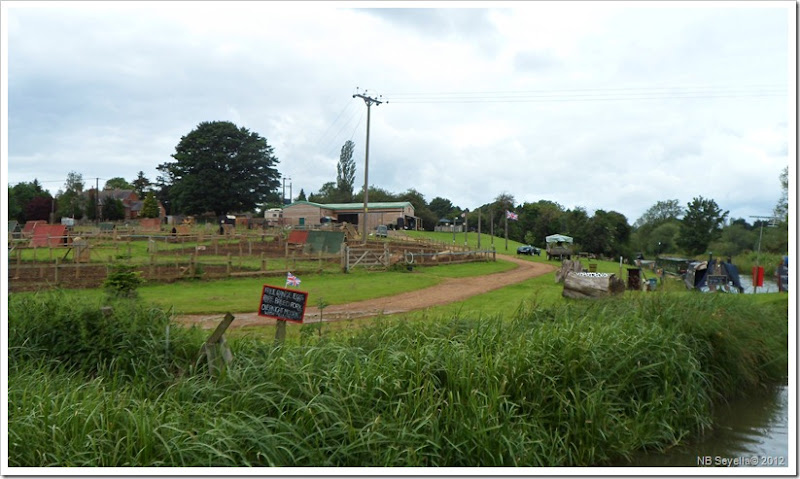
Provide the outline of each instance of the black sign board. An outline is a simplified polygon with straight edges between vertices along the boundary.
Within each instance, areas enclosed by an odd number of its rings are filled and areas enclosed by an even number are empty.
[[[306,305],[308,293],[306,292],[271,286],[265,284],[262,290],[259,308],[258,315],[272,318],[280,320],[302,323]]]

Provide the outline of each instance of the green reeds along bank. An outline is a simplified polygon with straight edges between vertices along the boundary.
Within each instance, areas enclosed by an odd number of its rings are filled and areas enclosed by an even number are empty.
[[[367,326],[318,335],[312,333],[284,346],[243,338],[232,343],[235,360],[222,376],[214,379],[192,364],[205,334],[173,327],[168,346],[163,335],[166,314],[130,303],[115,305],[116,326],[94,315],[99,304],[67,304],[56,295],[18,300],[9,298],[9,466],[50,466],[575,466],[608,464],[642,448],[661,449],[708,430],[714,403],[742,391],[785,380],[787,373],[787,300],[759,302],[742,295],[649,294],[594,302],[575,301],[552,307],[522,307],[514,317],[456,317],[414,322],[384,319]],[[101,349],[91,340],[100,335],[109,338]]]

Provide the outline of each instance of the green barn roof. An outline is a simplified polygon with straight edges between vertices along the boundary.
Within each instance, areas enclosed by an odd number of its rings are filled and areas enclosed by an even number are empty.
[[[332,210],[363,210],[364,206],[364,203],[345,203],[323,204],[306,201],[297,201],[284,207],[284,209],[298,204],[304,204]],[[369,209],[400,209],[411,206],[413,205],[407,201],[405,202],[369,202],[367,205]]]

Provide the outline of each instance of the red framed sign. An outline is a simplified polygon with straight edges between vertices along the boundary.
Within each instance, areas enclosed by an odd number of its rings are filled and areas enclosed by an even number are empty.
[[[258,312],[259,316],[267,317],[279,320],[302,323],[304,316],[307,300],[308,292],[301,291],[267,285],[263,285]]]

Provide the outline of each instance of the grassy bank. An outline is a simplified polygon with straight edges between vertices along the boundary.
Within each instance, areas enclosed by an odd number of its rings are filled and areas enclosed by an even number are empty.
[[[667,447],[708,428],[714,402],[760,385],[784,380],[787,373],[787,297],[756,301],[742,295],[649,294],[592,302],[573,301],[550,305],[529,305],[506,317],[464,314],[432,320],[386,319],[324,335],[303,334],[277,349],[270,342],[242,339],[232,343],[235,361],[223,376],[214,380],[193,363],[203,337],[199,332],[173,327],[167,336],[168,319],[160,310],[137,304],[115,303],[112,315],[100,313],[100,302],[77,302],[58,294],[9,298],[9,466],[573,466],[606,464],[639,449]]]

